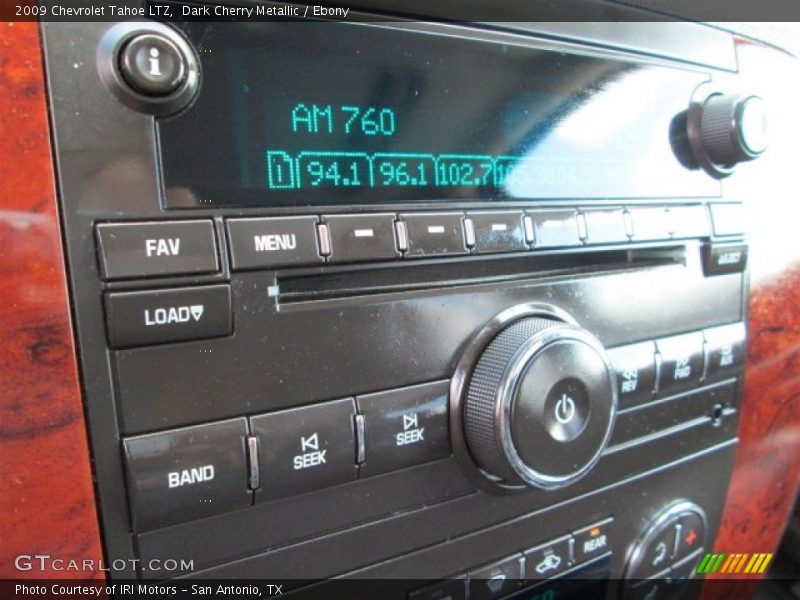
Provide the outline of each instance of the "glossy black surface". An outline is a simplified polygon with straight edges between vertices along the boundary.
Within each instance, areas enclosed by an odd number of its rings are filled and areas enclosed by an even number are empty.
[[[524,38],[512,43],[496,43],[349,24],[291,23],[210,24],[183,24],[202,61],[203,80],[198,100],[184,114],[158,122],[167,206],[176,207],[333,205],[442,200],[485,200],[559,198],[715,196],[718,184],[701,173],[687,171],[673,155],[669,141],[670,121],[687,107],[693,90],[708,77],[704,73],[526,47]]]

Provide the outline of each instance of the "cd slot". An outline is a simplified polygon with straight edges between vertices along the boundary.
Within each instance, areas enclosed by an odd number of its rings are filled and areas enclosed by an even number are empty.
[[[396,263],[347,269],[343,267],[322,274],[306,275],[288,274],[278,277],[278,301],[283,304],[335,298],[460,286],[473,284],[502,282],[534,278],[589,275],[619,270],[638,269],[685,263],[687,249],[682,245],[652,248],[594,250],[530,254],[474,259],[450,259],[429,263]]]

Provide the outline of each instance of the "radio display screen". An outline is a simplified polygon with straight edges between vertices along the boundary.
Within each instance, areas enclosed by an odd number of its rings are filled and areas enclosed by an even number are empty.
[[[158,135],[166,204],[171,207],[347,205],[445,201],[474,202],[571,198],[690,197],[719,195],[718,183],[681,165],[672,150],[669,130],[706,74],[701,72],[529,47],[525,37],[513,36],[499,43],[369,24],[266,22],[260,23],[185,23],[182,27],[198,53],[202,69],[201,87],[193,106],[176,116],[158,120]]]

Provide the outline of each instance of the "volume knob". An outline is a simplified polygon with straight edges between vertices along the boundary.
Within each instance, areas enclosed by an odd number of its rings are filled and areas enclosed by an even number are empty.
[[[509,324],[494,337],[478,358],[465,389],[463,405],[464,435],[471,455],[487,478],[502,487],[525,487],[555,488],[568,485],[588,473],[607,444],[614,420],[617,400],[613,372],[601,343],[583,329],[554,319],[530,317]]]

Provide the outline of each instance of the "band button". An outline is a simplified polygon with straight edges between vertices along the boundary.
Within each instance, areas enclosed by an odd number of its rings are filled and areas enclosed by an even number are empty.
[[[246,460],[244,446],[247,429],[246,418],[232,420],[128,438],[123,441],[134,526],[137,531],[153,529],[208,516],[252,505],[252,495],[248,488]]]
[[[212,222],[207,220],[191,221],[169,221],[134,223],[106,223],[97,225],[96,230],[102,276],[106,280],[117,279],[217,272],[218,266],[215,239]]]
[[[324,262],[318,250],[316,227],[317,218],[313,216],[296,217],[256,218],[230,219],[227,222],[232,268],[236,270],[311,265]]]
[[[231,292],[228,284],[198,287],[169,289],[151,291],[117,292],[107,294],[105,298],[106,316],[109,346],[114,349],[225,336],[232,334]]]

